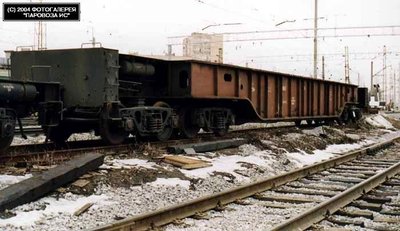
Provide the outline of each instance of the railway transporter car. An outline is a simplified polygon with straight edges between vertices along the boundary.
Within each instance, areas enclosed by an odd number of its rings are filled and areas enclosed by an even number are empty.
[[[302,120],[312,123],[336,121],[341,122],[359,118],[360,114],[357,108],[357,86],[336,82],[231,65],[213,63],[174,57],[151,57],[121,54],[117,50],[102,48],[90,48],[86,49],[72,49],[11,52],[11,79],[0,81],[0,149],[5,150],[13,140],[15,124],[22,118],[37,112],[39,121],[49,139],[56,143],[64,142],[73,133],[93,130],[107,142],[113,144],[122,143],[130,133],[138,137],[152,137],[162,140],[169,139],[174,132],[186,137],[195,137],[201,128],[219,135],[226,134],[230,125],[251,122],[267,122],[292,121],[299,125]]]

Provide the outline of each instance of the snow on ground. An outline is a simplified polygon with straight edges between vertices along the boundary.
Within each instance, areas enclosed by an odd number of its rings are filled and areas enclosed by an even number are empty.
[[[378,115],[373,115],[366,117],[365,121],[369,124],[375,127],[380,128],[390,129],[394,129],[393,125],[380,114],[376,114]]]
[[[151,169],[156,169],[154,168],[158,166],[156,164],[147,160],[146,160],[134,158],[130,159],[119,159],[105,160],[105,163],[98,168],[103,169],[113,169],[130,168],[141,167]]]
[[[27,139],[23,139],[23,138],[19,136],[15,136],[11,145],[18,145],[35,144],[44,143],[45,141],[45,136],[43,135],[33,136],[27,135]]]
[[[15,212],[17,215],[8,219],[0,219],[0,226],[7,226],[12,225],[16,227],[21,227],[31,226],[45,221],[53,218],[62,213],[71,215],[77,210],[83,206],[88,203],[95,203],[90,209],[95,209],[101,207],[101,205],[109,205],[114,202],[110,202],[108,197],[104,195],[93,195],[86,197],[79,196],[69,193],[71,195],[66,195],[66,198],[61,198],[57,199],[52,197],[46,197],[39,200],[33,203],[28,204],[19,206]],[[38,205],[45,205],[45,209],[42,210],[38,209],[34,209]]]
[[[234,125],[230,126],[230,129],[233,130],[253,129],[256,128],[263,128],[276,127],[293,125],[293,122],[277,122],[275,123],[247,123],[240,125]]]
[[[15,136],[11,145],[20,145],[33,144],[37,144],[44,143],[46,138],[46,136],[42,134],[41,135],[33,136],[27,135],[27,139],[23,139],[23,138],[19,136]],[[88,132],[86,133],[75,133],[71,135],[67,141],[90,140],[95,140],[100,139],[100,137],[94,135],[94,132]]]
[[[32,174],[27,174],[23,176],[7,175],[0,175],[0,189],[19,182],[21,181],[29,178],[32,177]]]
[[[387,133],[379,137],[375,137],[363,140],[356,143],[350,144],[335,144],[327,146],[327,148],[323,150],[314,150],[312,154],[308,154],[304,152],[286,153],[289,159],[293,160],[293,161],[297,162],[299,168],[306,165],[310,165],[320,161],[328,159],[334,157],[338,154],[342,154],[350,151],[360,149],[367,146],[380,142],[392,139],[392,138],[400,136],[400,132],[400,131]]]
[[[335,156],[336,155],[328,152],[325,152],[325,150],[317,150],[313,153],[315,154],[308,154],[304,152],[288,153],[286,153],[286,154],[290,160],[294,161],[297,165],[298,167],[302,167],[306,165],[310,165],[315,163],[318,162],[331,158]]]
[[[237,170],[244,170],[247,168],[242,167],[242,163],[248,163],[261,166],[268,166],[270,162],[264,157],[269,154],[268,151],[260,151],[254,153],[250,156],[233,155],[223,156],[211,159],[211,160],[207,158],[199,156],[198,158],[201,159],[206,160],[211,162],[212,166],[208,167],[190,170],[185,170],[183,169],[179,170],[188,177],[195,178],[206,178],[210,176],[215,172],[221,172],[228,173],[236,177],[236,179],[241,179],[244,177],[234,172]]]
[[[182,180],[178,178],[157,178],[157,180],[152,182],[148,183],[149,185],[154,186],[156,187],[161,185],[166,186],[180,186],[186,189],[189,189],[190,183],[190,181],[186,180]]]

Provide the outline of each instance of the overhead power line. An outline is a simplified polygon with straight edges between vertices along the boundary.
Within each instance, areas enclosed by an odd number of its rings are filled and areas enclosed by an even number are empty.
[[[285,37],[269,37],[255,38],[233,39],[227,39],[222,41],[226,43],[235,42],[247,42],[251,41],[256,42],[256,41],[277,40],[281,40],[302,39],[313,39],[314,37],[315,36],[303,35],[305,36],[300,35],[299,36]],[[374,33],[362,34],[340,35],[320,35],[316,38],[334,38],[345,37],[349,38],[360,37],[373,37],[394,36],[400,36],[400,30],[399,32],[393,33]],[[195,45],[198,44],[212,43],[216,43],[218,41],[201,41],[203,42],[191,43]],[[180,42],[178,43],[170,43],[167,45],[175,46],[182,45],[184,44]]]
[[[268,30],[264,30],[246,31],[230,32],[214,33],[212,34],[219,35],[233,35],[254,34],[266,34],[273,33],[294,32],[311,32],[315,29],[313,28],[301,28],[297,29],[288,29]],[[318,31],[332,31],[332,30],[337,32],[344,31],[358,30],[362,30],[369,29],[367,30],[383,29],[387,29],[395,31],[399,31],[400,29],[400,25],[390,25],[386,26],[362,26],[356,27],[358,26],[342,27],[326,27],[318,28]],[[183,38],[190,36],[191,35],[179,35],[177,36],[171,36],[167,37],[168,39]]]

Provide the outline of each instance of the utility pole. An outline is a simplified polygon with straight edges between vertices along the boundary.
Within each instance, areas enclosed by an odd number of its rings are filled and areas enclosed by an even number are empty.
[[[392,98],[394,105],[396,101],[397,101],[396,92],[396,73],[394,69],[393,74],[393,87],[392,85],[393,89],[393,100]]]
[[[399,65],[399,69],[398,78],[399,82],[398,83],[399,85],[397,86],[400,86],[400,62]],[[397,96],[399,96],[400,91],[397,91]],[[398,104],[400,107],[400,101],[399,103],[400,99],[399,98]]]
[[[92,38],[91,43],[93,48],[97,47],[96,46],[96,40],[94,34],[94,27],[92,26],[91,30],[92,28]]]
[[[34,48],[36,47],[37,50],[45,50],[47,45],[46,44],[46,23],[45,25],[42,21],[38,21],[34,26]],[[40,3],[42,3],[42,0],[39,0]]]
[[[314,51],[313,60],[314,76],[312,77],[317,78],[317,54],[318,56],[317,49],[317,31],[318,23],[317,25],[318,19],[318,0],[315,0],[314,7]]]
[[[371,80],[370,87],[370,92],[372,92],[373,86],[373,74],[374,76],[373,71],[373,61],[371,61],[371,78],[370,82]]]
[[[349,66],[349,63],[348,48],[349,47],[345,46],[345,83],[349,83],[348,84],[350,83],[349,68],[350,70]]]
[[[386,102],[387,98],[387,88],[386,84],[387,86],[386,77],[386,45],[384,45],[383,50],[383,98],[382,96],[384,102]]]
[[[324,56],[322,56],[322,78],[324,81],[325,77],[325,63]]]
[[[172,45],[168,44],[168,54],[167,52],[168,56],[172,56]]]

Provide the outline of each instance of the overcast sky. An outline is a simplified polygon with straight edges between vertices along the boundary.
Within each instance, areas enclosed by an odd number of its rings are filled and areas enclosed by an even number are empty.
[[[314,0],[168,0],[148,0],[144,1],[122,0],[83,0],[70,2],[81,2],[81,22],[47,22],[47,45],[48,49],[61,48],[75,48],[91,39],[93,29],[96,40],[105,47],[117,49],[123,53],[136,52],[143,54],[162,54],[167,51],[167,43],[179,43],[181,39],[167,39],[171,36],[187,35],[193,32],[219,33],[224,32],[309,28],[313,28]],[[326,75],[334,80],[344,80],[344,58],[337,53],[344,53],[344,47],[348,45],[350,54],[351,79],[353,83],[358,83],[357,76],[359,72],[361,77],[360,84],[369,86],[370,62],[374,58],[376,71],[382,68],[382,49],[385,44],[388,50],[387,63],[393,67],[389,72],[399,71],[400,55],[400,36],[367,37],[347,38],[319,38],[319,54],[326,54]],[[274,40],[239,42],[231,42],[224,45],[224,62],[258,68],[294,73],[309,76],[312,72],[313,39],[285,39],[283,40]],[[400,25],[400,0],[319,0],[319,16],[324,18],[319,20],[319,27],[378,26]],[[12,50],[17,46],[33,44],[34,22],[6,22],[0,21],[0,50]],[[240,25],[226,26],[213,26],[201,31],[209,24],[240,23]],[[265,35],[248,34],[240,37],[246,39],[259,38]],[[182,46],[173,46],[173,53],[182,54]],[[275,25],[286,20],[295,21],[276,26]],[[379,34],[384,29],[370,31]],[[235,39],[235,36],[226,36],[225,39]],[[321,74],[321,62],[319,62],[319,74]],[[283,37],[293,35],[287,32]],[[67,2],[63,1],[43,1],[46,2]],[[8,2],[22,2],[9,0]]]

